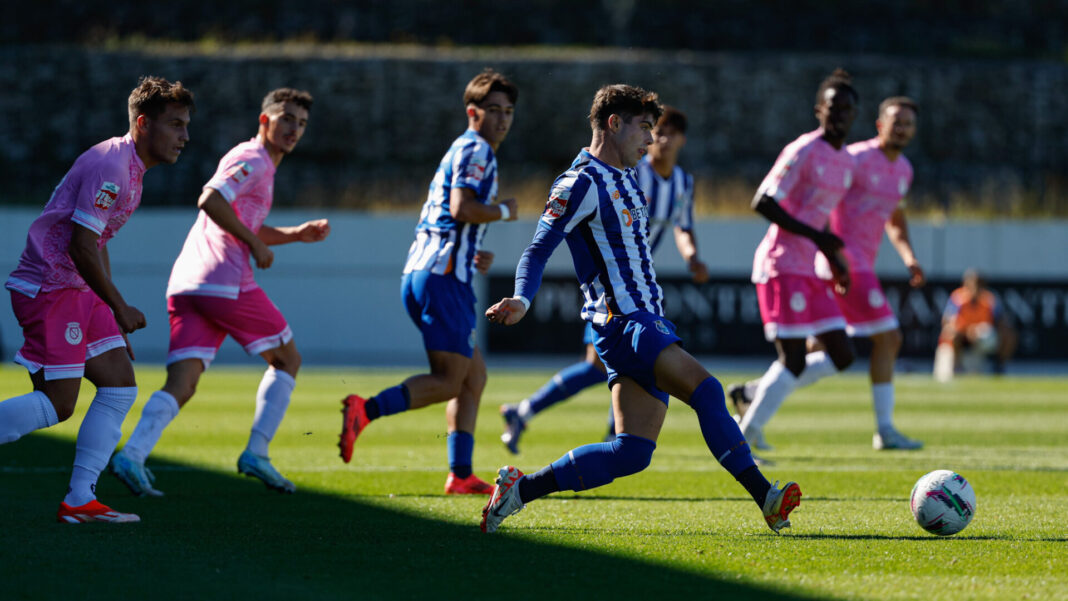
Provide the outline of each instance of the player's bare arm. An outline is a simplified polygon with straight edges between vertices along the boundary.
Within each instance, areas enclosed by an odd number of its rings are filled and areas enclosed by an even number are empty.
[[[505,325],[513,325],[519,322],[525,315],[527,311],[527,305],[520,299],[514,297],[512,298],[505,298],[487,309],[485,315],[491,322],[498,323]]]
[[[683,258],[694,282],[699,284],[709,281],[709,274],[707,266],[698,257],[696,238],[691,230],[685,230],[676,226],[674,230],[675,242],[681,257]]]
[[[909,284],[913,287],[919,287],[925,284],[925,274],[914,253],[908,234],[907,220],[903,209],[898,207],[891,215],[885,226],[888,238],[902,259],[904,264],[910,273]]]
[[[218,191],[210,188],[205,188],[198,201],[198,208],[202,210],[218,225],[224,230],[233,235],[248,246],[257,266],[263,269],[269,268],[273,262],[274,254],[262,240],[243,223],[241,222],[233,208]]]
[[[844,245],[843,241],[836,235],[827,231],[819,231],[789,215],[774,199],[767,195],[757,195],[752,204],[752,208],[773,223],[785,230],[811,239],[828,260],[833,274],[837,291],[842,294],[849,290],[850,280],[847,262],[841,250]]]
[[[134,307],[128,305],[110,279],[105,252],[98,248],[99,234],[75,223],[68,251],[77,270],[91,290],[112,309],[120,329],[126,333],[145,327],[146,323],[144,314]]]
[[[310,243],[324,241],[331,231],[328,219],[320,219],[306,222],[297,226],[275,227],[262,225],[256,235],[262,241],[269,246],[298,242]]]
[[[496,205],[483,204],[477,200],[475,191],[469,188],[453,188],[450,192],[450,201],[449,206],[450,212],[454,219],[466,223],[487,223],[497,221],[514,221],[517,216],[517,205],[516,200],[511,198],[502,200]]]

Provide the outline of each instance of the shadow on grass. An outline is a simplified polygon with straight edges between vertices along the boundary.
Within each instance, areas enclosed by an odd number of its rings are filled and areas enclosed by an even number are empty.
[[[274,495],[247,478],[159,462],[170,469],[164,499],[136,499],[110,475],[101,476],[98,491],[102,500],[120,510],[138,513],[144,521],[138,524],[59,525],[54,515],[70,473],[55,467],[71,465],[73,442],[35,434],[13,444],[0,446],[0,496],[4,517],[0,588],[3,599],[268,599],[442,599],[496,596],[505,599],[588,598],[671,594],[682,598],[791,600],[799,597],[604,553],[537,542],[529,534],[482,534],[474,522],[469,526],[412,516],[355,500],[304,490],[293,496]]]

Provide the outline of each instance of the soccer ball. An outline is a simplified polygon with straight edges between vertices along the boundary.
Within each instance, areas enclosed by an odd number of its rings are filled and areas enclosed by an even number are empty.
[[[911,511],[916,521],[924,530],[937,535],[945,536],[954,534],[964,529],[970,522],[974,516],[976,501],[974,490],[962,476],[950,470],[935,470],[921,477],[913,487],[910,500]]]

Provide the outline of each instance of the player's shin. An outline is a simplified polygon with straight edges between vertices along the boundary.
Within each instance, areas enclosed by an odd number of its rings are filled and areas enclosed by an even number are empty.
[[[552,469],[560,489],[578,491],[590,489],[610,483],[616,478],[636,473],[648,466],[656,446],[654,441],[639,436],[628,434],[620,434],[614,442],[589,444],[574,449],[550,465]]]
[[[257,393],[255,414],[251,430],[247,449],[254,454],[263,457],[268,457],[268,446],[277,431],[289,405],[291,396],[295,386],[295,379],[288,373],[269,367],[266,371],[262,379]]]
[[[70,486],[64,502],[73,507],[80,506],[95,499],[95,486],[99,475],[106,466],[121,436],[121,424],[137,397],[137,387],[99,387],[79,430],[76,445],[76,451]]]
[[[143,408],[141,416],[135,429],[123,448],[123,452],[132,460],[138,463],[143,464],[158,442],[164,430],[177,415],[180,408],[175,398],[167,392],[161,390],[153,393]]]
[[[58,418],[55,410],[50,400],[43,392],[35,391],[28,394],[12,398],[0,403],[0,444],[12,442],[36,430],[46,428],[58,423]]]

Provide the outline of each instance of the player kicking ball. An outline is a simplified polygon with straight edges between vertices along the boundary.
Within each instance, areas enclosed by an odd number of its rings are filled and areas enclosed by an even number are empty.
[[[131,351],[125,335],[146,326],[143,312],[127,304],[112,281],[107,244],[140,204],[143,174],[160,163],[175,163],[188,139],[188,126],[194,106],[193,94],[181,85],[158,77],[144,77],[128,97],[129,134],[103,141],[82,154],[54,191],[42,213],[30,227],[25,250],[5,285],[10,291],[14,312],[23,330],[25,342],[14,359],[29,370],[34,392],[0,402],[0,444],[12,442],[27,434],[68,419],[74,411],[83,376],[96,387],[96,393],[80,427],[69,489],[57,512],[58,522],[140,522],[138,515],[113,510],[96,499],[96,483],[120,437],[122,421],[138,396]]]
[[[455,140],[440,163],[429,190],[404,269],[401,294],[407,313],[421,332],[431,373],[416,375],[367,399],[354,394],[343,399],[343,422],[339,444],[341,460],[351,462],[355,441],[371,421],[387,416],[446,402],[448,473],[443,491],[447,494],[490,494],[492,487],[472,473],[473,437],[481,396],[486,383],[486,367],[475,339],[475,297],[472,281],[475,272],[487,273],[494,255],[480,248],[488,222],[515,220],[517,203],[511,198],[495,203],[498,191],[497,150],[511,127],[518,88],[502,75],[487,68],[468,83],[463,98],[469,128]]]
[[[492,496],[483,510],[481,530],[493,533],[505,518],[519,511],[528,503],[559,490],[589,490],[648,467],[666,414],[669,394],[695,409],[705,441],[714,457],[739,481],[760,508],[767,524],[775,533],[790,525],[789,514],[800,504],[801,490],[793,481],[780,488],[768,482],[755,463],[746,440],[727,411],[722,385],[679,345],[674,326],[663,317],[663,292],[657,283],[649,250],[648,207],[632,170],[652,142],[651,132],[662,111],[655,94],[632,86],[619,84],[602,87],[596,94],[589,115],[593,132],[590,147],[581,151],[569,170],[556,179],[533,240],[524,252],[518,264],[514,297],[503,299],[485,311],[490,321],[512,326],[524,317],[539,287],[545,266],[554,249],[566,239],[585,300],[580,316],[592,324],[597,337],[594,347],[607,369],[618,436],[613,441],[586,445],[572,450],[553,463],[530,475],[510,465],[500,468]]]
[[[272,206],[275,171],[285,156],[292,152],[306,130],[312,100],[310,93],[283,87],[267,94],[263,101],[257,136],[233,148],[221,160],[214,176],[206,183],[198,201],[199,213],[172,270],[166,294],[171,328],[166,382],[147,402],[135,430],[121,451],[112,456],[110,470],[136,495],[163,496],[153,485],[154,477],[144,464],[166,428],[192,397],[203,372],[208,368],[226,336],[231,336],[250,354],[258,354],[269,364],[256,395],[256,409],[248,444],[237,463],[238,472],[260,479],[268,488],[287,493],[295,493],[296,487],[271,465],[267,449],[287,410],[301,361],[291,330],[282,314],[255,281],[249,255],[259,268],[270,268],[275,258],[270,246],[295,242],[317,242],[327,238],[331,227],[325,218],[289,227],[273,227],[263,224]]]

